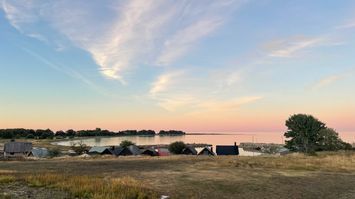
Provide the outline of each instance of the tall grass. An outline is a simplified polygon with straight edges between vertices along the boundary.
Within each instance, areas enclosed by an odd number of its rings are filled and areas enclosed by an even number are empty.
[[[0,184],[4,183],[8,183],[13,182],[15,181],[15,177],[10,175],[1,175],[0,173]]]
[[[236,159],[232,160],[224,160],[224,164],[231,165],[238,167],[253,168],[259,168],[282,169],[318,171],[343,172],[355,172],[355,152],[323,152],[323,153],[319,153],[315,156],[310,156],[302,154],[293,154],[285,156],[277,157],[240,157]]]
[[[158,198],[158,196],[155,192],[139,183],[139,182],[131,178],[127,177],[122,178],[118,179],[105,179],[96,177],[82,176],[72,176],[49,173],[44,174],[34,174],[25,176],[24,179],[29,185],[39,187],[44,187],[57,188],[64,191],[71,193],[74,197],[81,198],[106,199],[143,199]]]

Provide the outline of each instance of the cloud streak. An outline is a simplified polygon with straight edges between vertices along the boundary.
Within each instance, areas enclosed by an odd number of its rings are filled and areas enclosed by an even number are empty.
[[[327,41],[322,37],[318,37],[314,38],[292,38],[270,42],[267,46],[267,49],[270,51],[268,55],[271,57],[276,57],[283,58],[292,57],[296,55],[298,53],[304,50],[312,48],[323,44],[323,43]]]
[[[323,78],[322,78],[312,85],[311,88],[312,90],[316,90],[324,88],[335,83],[351,76],[353,76],[354,70],[351,70],[345,73],[344,72],[339,74],[330,75]]]
[[[227,0],[221,1],[185,1],[173,2],[162,0],[152,2],[136,0],[111,2],[110,6],[104,5],[99,1],[51,1],[45,2],[29,0],[25,2],[3,0],[1,4],[9,23],[22,33],[44,41],[49,41],[63,49],[68,40],[76,46],[88,52],[92,57],[99,67],[99,71],[107,78],[120,80],[124,85],[127,81],[125,77],[130,71],[134,70],[142,64],[151,63],[151,64],[168,65],[172,64],[196,47],[198,41],[212,34],[227,20],[227,12],[239,6],[242,1]],[[37,29],[36,24],[46,28]],[[97,15],[103,12],[107,13],[104,15]]]

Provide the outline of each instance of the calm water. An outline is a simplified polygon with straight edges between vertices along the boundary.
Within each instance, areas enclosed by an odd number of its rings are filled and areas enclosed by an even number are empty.
[[[179,136],[154,136],[150,137],[138,136],[107,137],[102,137],[82,139],[83,143],[89,146],[109,146],[118,145],[124,140],[129,140],[139,145],[169,144],[176,141],[182,141],[186,143],[198,143],[216,145],[231,145],[235,142],[239,143],[244,142],[251,142],[274,143],[284,143],[284,139],[283,133],[275,132],[265,132],[263,133],[225,133],[209,135],[203,134],[198,134]],[[345,141],[352,143],[355,142],[355,132],[349,132],[347,133],[340,133],[340,137]],[[79,142],[80,140],[75,141],[63,141],[56,143],[60,145],[70,146],[74,142]]]

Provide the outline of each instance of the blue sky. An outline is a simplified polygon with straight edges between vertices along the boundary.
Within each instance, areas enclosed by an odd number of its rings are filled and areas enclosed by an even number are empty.
[[[184,1],[75,1],[19,1],[0,0],[0,104],[0,123],[1,127],[58,128],[93,128],[97,126],[110,129],[135,128],[177,128],[195,131],[201,130],[218,131],[230,130],[241,131],[271,131],[283,129],[284,121],[291,114],[299,112],[313,114],[335,128],[348,131],[354,130],[355,108],[354,80],[355,68],[355,1],[327,1],[323,0],[305,1],[258,0]]]

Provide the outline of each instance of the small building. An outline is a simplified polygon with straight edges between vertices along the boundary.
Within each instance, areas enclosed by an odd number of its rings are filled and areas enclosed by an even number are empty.
[[[157,150],[158,156],[169,156],[170,154],[169,150],[167,149],[169,148],[158,148]]]
[[[131,151],[132,155],[140,155],[141,153],[141,152],[138,146],[134,145],[129,145],[131,146],[126,147]]]
[[[197,154],[200,155],[205,155],[214,156],[217,155],[213,152],[212,148],[205,147]]]
[[[144,148],[146,149],[141,149],[141,155],[153,156],[157,156],[159,154],[153,149],[155,148]]]
[[[123,156],[136,155],[140,155],[141,153],[140,149],[136,146],[134,145],[130,145],[132,146],[125,147],[121,147],[119,146],[113,147],[113,153],[117,156]]]
[[[106,147],[94,146],[96,147],[92,147],[89,151],[88,153],[92,155],[94,154],[105,155],[112,155],[114,154],[112,149],[110,147]]]
[[[195,148],[191,146],[187,146],[183,149],[182,154],[189,155],[197,155],[197,152]]]
[[[216,147],[216,151],[217,155],[239,155],[239,149],[235,142],[234,145],[217,145]]]
[[[31,151],[32,152],[28,155],[30,156],[38,158],[43,158],[48,157],[49,153],[47,149],[45,148],[38,148],[34,147]]]
[[[4,156],[5,158],[18,157],[24,157],[29,156],[32,150],[32,143],[26,142],[18,142],[13,141],[6,143],[4,146]]]

